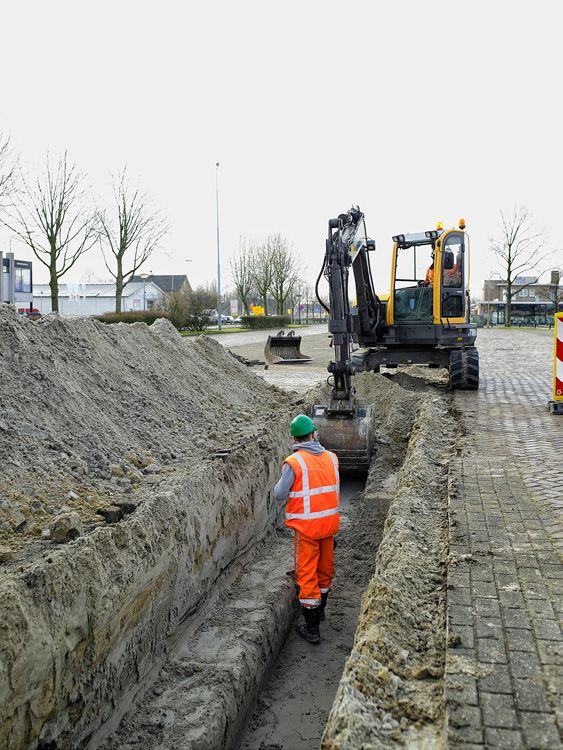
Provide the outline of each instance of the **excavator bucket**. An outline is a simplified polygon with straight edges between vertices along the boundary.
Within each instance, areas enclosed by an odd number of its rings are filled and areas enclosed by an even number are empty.
[[[367,474],[375,450],[374,443],[374,421],[373,406],[356,404],[354,415],[327,415],[325,406],[315,405],[312,411],[312,418],[317,428],[320,443],[327,449],[337,454],[341,473],[350,474]]]
[[[275,336],[269,336],[264,350],[264,354],[267,361],[272,364],[285,364],[300,363],[312,361],[312,357],[302,354],[300,350],[301,336],[296,336],[294,331],[290,331],[286,336],[283,330]]]

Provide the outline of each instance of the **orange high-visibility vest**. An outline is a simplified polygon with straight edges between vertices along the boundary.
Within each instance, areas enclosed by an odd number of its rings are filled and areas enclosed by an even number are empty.
[[[329,451],[316,455],[299,450],[284,460],[292,467],[296,478],[289,495],[289,500],[286,507],[286,525],[313,539],[319,539],[336,534],[339,528],[339,514],[340,492],[338,460],[335,454]]]
[[[425,279],[425,283],[431,286],[433,286],[434,276],[434,269],[433,264],[427,271],[426,277]]]

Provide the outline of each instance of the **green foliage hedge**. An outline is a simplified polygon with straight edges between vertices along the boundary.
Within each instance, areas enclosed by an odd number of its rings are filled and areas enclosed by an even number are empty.
[[[101,316],[91,316],[95,319],[107,324],[120,323],[118,322],[128,323],[143,322],[149,325],[153,324],[157,319],[164,318],[169,319],[169,313],[161,311],[133,311],[129,312],[124,312],[119,315],[112,313],[107,313]]]
[[[253,329],[282,328],[290,325],[291,320],[290,316],[261,316],[242,316],[241,319],[243,327],[247,327]]]

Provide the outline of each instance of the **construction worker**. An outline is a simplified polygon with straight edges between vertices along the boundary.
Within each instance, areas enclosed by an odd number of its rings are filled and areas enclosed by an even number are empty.
[[[324,619],[324,612],[334,573],[334,536],[339,528],[340,486],[338,460],[335,454],[326,450],[315,438],[315,424],[309,417],[303,414],[296,417],[291,424],[290,432],[294,439],[293,452],[282,464],[282,475],[274,489],[276,500],[288,500],[286,508],[286,525],[294,530],[294,566],[305,623],[297,625],[296,629],[299,635],[312,643],[320,643],[319,622]]]
[[[419,286],[423,286],[427,287],[429,286],[433,286],[434,278],[434,261],[433,259],[429,268],[428,268],[424,282],[419,282]]]
[[[461,252],[458,252],[454,266],[450,269],[444,272],[444,286],[451,287],[461,287],[461,275],[462,261]]]

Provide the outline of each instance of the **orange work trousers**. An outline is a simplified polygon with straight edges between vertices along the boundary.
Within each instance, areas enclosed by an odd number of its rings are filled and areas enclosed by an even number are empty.
[[[311,539],[296,530],[294,540],[294,564],[297,583],[299,587],[299,602],[306,607],[312,607],[321,605],[321,593],[329,592],[334,574],[334,536],[317,539]]]

